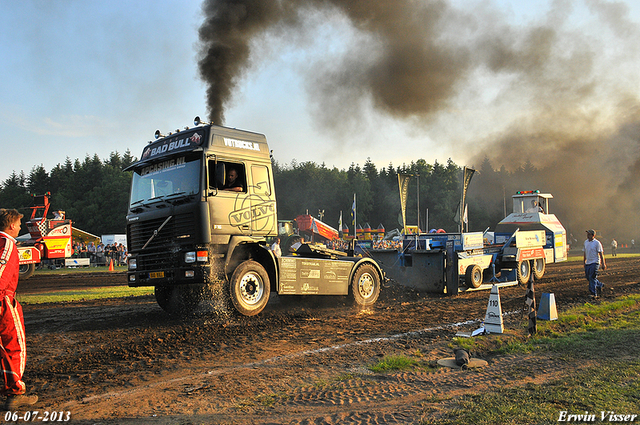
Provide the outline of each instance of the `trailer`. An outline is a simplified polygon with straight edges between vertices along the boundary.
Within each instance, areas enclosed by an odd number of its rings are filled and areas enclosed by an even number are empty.
[[[463,232],[455,233],[437,232],[422,234],[404,235],[401,249],[396,250],[380,249],[370,249],[370,254],[382,267],[387,277],[399,283],[422,291],[452,295],[461,291],[487,289],[493,285],[508,286],[527,283],[533,273],[535,280],[543,277],[547,263],[566,261],[566,231],[554,215],[543,212],[548,210],[550,194],[540,194],[537,190],[514,194],[514,212],[501,221],[494,232]],[[523,205],[531,205],[536,201],[536,211],[523,212]]]

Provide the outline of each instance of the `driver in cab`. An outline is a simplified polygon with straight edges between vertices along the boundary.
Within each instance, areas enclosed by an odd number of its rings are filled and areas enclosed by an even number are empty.
[[[222,189],[225,190],[239,192],[244,192],[244,187],[242,183],[238,177],[238,171],[234,168],[230,168],[227,174],[226,181]]]

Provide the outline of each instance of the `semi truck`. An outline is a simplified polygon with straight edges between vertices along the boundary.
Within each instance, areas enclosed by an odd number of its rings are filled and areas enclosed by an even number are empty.
[[[52,195],[48,192],[43,195],[34,196],[31,216],[26,225],[31,238],[18,246],[19,262],[19,276],[21,280],[27,279],[33,275],[36,265],[43,260],[63,260],[70,257],[73,253],[72,242],[72,221],[64,218],[64,212],[56,211],[53,218],[47,218],[50,207],[49,197]]]
[[[438,232],[408,235],[403,235],[402,248],[398,250],[371,249],[371,256],[377,260],[385,272],[387,277],[400,283],[423,291],[453,295],[466,290],[489,289],[493,285],[504,286],[526,284],[533,273],[535,279],[543,278],[547,263],[567,261],[566,244],[566,231],[555,215],[549,213],[549,200],[554,197],[550,194],[543,194],[538,191],[522,191],[513,195],[513,212],[498,223],[494,232],[460,232],[456,233]]]
[[[350,295],[358,305],[369,306],[376,303],[385,274],[374,259],[357,257],[311,244],[296,244],[296,252],[284,252],[279,258],[270,250],[267,241],[278,236],[277,206],[270,152],[266,137],[262,134],[206,123],[195,117],[194,126],[165,135],[156,130],[156,139],[145,145],[140,160],[125,169],[132,172],[130,202],[127,215],[128,285],[132,287],[153,286],[158,305],[169,313],[176,315],[194,314],[199,303],[206,301],[213,305],[216,311],[252,316],[259,314],[267,305],[271,292],[284,297],[291,295]]]

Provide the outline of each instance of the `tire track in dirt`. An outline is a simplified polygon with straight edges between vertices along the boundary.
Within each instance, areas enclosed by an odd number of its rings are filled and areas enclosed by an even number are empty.
[[[302,425],[319,423],[328,424],[348,423],[356,424],[416,423],[422,413],[432,405],[435,409],[444,402],[449,402],[462,395],[500,387],[505,388],[534,382],[539,384],[556,379],[566,373],[567,365],[557,357],[543,358],[532,355],[508,356],[491,359],[487,367],[464,370],[440,367],[432,371],[414,371],[390,373],[383,375],[361,375],[345,380],[329,384],[327,388],[307,386],[274,396],[268,409],[257,408],[243,413],[231,411],[227,415],[235,415],[237,421],[246,420],[250,423],[249,418],[258,416],[262,418],[261,423],[272,423],[269,418],[286,415],[291,419],[285,423]],[[594,366],[593,362],[583,362],[577,369],[582,369]],[[312,416],[320,410],[327,410],[327,414],[320,416]],[[376,406],[374,411],[368,410],[372,404]],[[578,370],[572,365],[572,370]]]

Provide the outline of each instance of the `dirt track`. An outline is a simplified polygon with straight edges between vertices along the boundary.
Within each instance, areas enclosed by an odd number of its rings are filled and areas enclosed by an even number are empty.
[[[486,358],[490,366],[468,372],[438,367],[431,371],[407,371],[373,375],[366,367],[386,355],[418,356],[429,363],[453,355],[449,344],[457,331],[475,329],[485,313],[489,294],[485,291],[464,293],[452,298],[416,293],[393,284],[384,289],[378,303],[369,312],[356,309],[343,299],[316,298],[285,301],[274,295],[264,312],[255,318],[237,318],[221,323],[210,315],[187,321],[169,318],[157,305],[153,297],[24,306],[29,358],[25,378],[29,390],[40,395],[39,410],[70,411],[74,423],[188,424],[193,423],[417,423],[422,417],[433,417],[448,406],[453,397],[491,386],[519,385],[529,381],[544,382],[576,369],[557,359],[528,356]],[[587,286],[580,263],[549,265],[545,277],[535,284],[537,302],[542,292],[553,292],[559,310],[588,301]],[[640,292],[640,259],[608,259],[609,270],[602,275],[607,297]],[[125,274],[98,274],[46,278],[37,275],[19,286],[21,293],[37,292],[52,288],[125,284]],[[519,286],[500,289],[502,310],[506,313],[505,328],[512,334],[519,334],[525,322],[521,313],[526,288]]]

